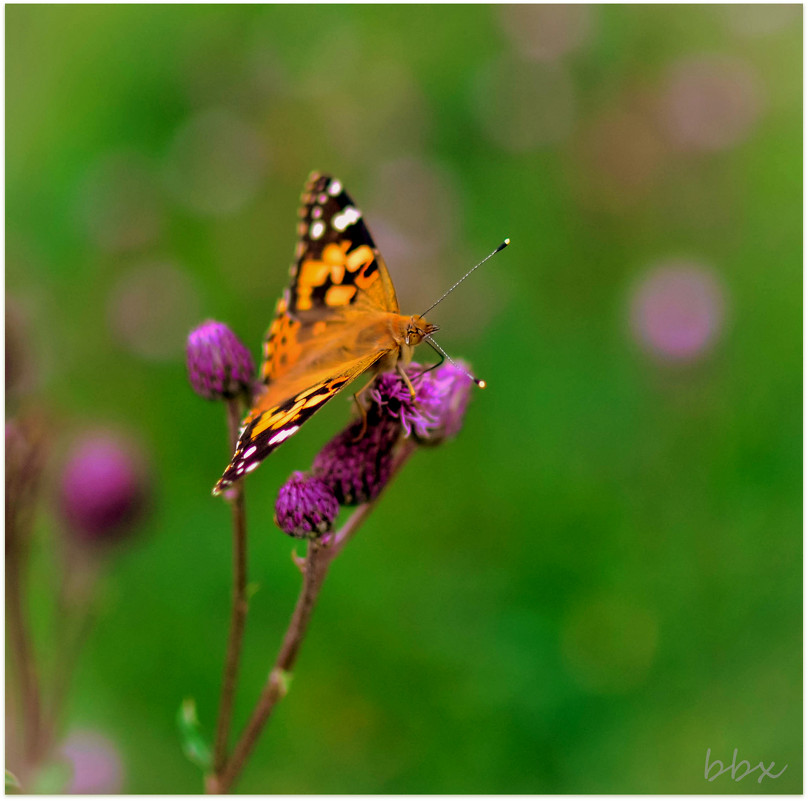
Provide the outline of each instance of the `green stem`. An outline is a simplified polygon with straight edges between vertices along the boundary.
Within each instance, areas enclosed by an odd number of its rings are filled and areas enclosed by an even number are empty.
[[[232,716],[235,691],[248,606],[247,595],[247,534],[243,482],[239,481],[233,485],[231,502],[233,539],[233,581],[230,628],[214,747],[213,768],[216,775],[222,770],[227,759],[227,746]],[[241,416],[239,399],[232,399],[227,402],[228,422],[231,443],[237,443]]]

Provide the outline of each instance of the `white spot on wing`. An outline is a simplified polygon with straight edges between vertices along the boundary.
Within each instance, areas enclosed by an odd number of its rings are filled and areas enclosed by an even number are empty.
[[[309,230],[309,234],[312,239],[318,239],[322,236],[325,231],[325,225],[321,220],[317,220],[312,222]]]
[[[242,456],[243,460],[248,458],[257,450],[257,446],[252,446],[244,452]]]
[[[300,426],[293,426],[293,427],[280,431],[268,440],[268,445],[274,445],[284,441],[286,439],[294,434],[298,430]]]
[[[333,218],[333,225],[336,230],[343,231],[349,226],[357,222],[361,217],[361,212],[352,206],[348,206],[340,213]]]
[[[245,472],[248,473],[254,470],[259,466],[260,462],[255,461],[251,464],[245,468]]]
[[[313,219],[319,219],[322,215],[323,212],[322,207],[318,206],[314,206],[311,213]]]
[[[334,179],[331,183],[328,188],[328,193],[333,196],[338,195],[342,190],[342,185],[338,180]]]
[[[328,199],[327,195],[323,193],[318,196],[317,201],[320,205],[325,204]]]

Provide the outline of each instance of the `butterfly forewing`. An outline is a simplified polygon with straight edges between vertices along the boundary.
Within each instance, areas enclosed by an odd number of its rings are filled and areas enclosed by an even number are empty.
[[[378,251],[358,209],[337,179],[314,172],[308,180],[301,199],[298,228],[299,239],[292,268],[292,283],[278,303],[275,318],[265,339],[262,381],[268,383],[288,371],[310,340],[320,341],[326,336],[333,336],[338,326],[355,325],[355,313],[382,311],[397,313],[399,309],[395,291],[384,261]]]

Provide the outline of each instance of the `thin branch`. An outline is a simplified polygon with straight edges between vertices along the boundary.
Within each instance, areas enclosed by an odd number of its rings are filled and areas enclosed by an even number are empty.
[[[213,764],[214,773],[219,774],[227,759],[227,745],[232,717],[234,698],[248,605],[246,592],[247,582],[247,537],[243,482],[237,481],[231,490],[233,496],[231,501],[233,534],[233,581],[230,629],[215,740]],[[241,415],[239,399],[232,399],[227,402],[228,424],[231,443],[235,445],[238,439]]]
[[[29,548],[33,528],[36,500],[42,466],[42,452],[38,450],[39,443],[35,441],[33,450],[27,454],[26,463],[10,469],[7,461],[6,485],[5,532],[6,579],[5,591],[7,626],[11,656],[19,685],[23,748],[24,773],[35,766],[42,753],[42,704],[38,670],[25,601]]]
[[[54,633],[55,667],[49,705],[43,728],[43,751],[55,741],[65,708],[69,690],[74,676],[80,652],[90,633],[97,616],[96,601],[92,594],[98,580],[99,565],[90,553],[76,554],[69,543],[63,561],[63,574],[56,608],[60,627]]]
[[[326,546],[312,540],[309,544],[305,564],[303,568],[303,584],[280,650],[270,675],[253,712],[229,760],[221,771],[209,779],[207,789],[208,793],[226,793],[238,778],[263,729],[278,702],[285,696],[288,687],[289,675],[293,668],[308,627],[315,604],[331,563],[355,534],[380,499],[381,495],[372,501],[359,506],[335,535],[332,544]],[[387,486],[416,449],[415,444],[407,439],[398,453]]]
[[[278,701],[286,694],[288,675],[293,668],[309,623],[312,612],[330,563],[323,546],[312,540],[308,547],[303,583],[299,597],[275,664],[251,717],[224,770],[209,786],[208,792],[225,793],[239,775],[263,728]]]
[[[24,583],[25,555],[26,548],[16,536],[12,538],[18,540],[6,550],[6,610],[10,648],[20,689],[25,761],[27,765],[34,765],[39,757],[42,709],[38,675],[28,623],[26,619],[24,599],[25,591]]]

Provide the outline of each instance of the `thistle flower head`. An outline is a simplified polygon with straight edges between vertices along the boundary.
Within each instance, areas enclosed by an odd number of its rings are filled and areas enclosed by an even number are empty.
[[[427,437],[429,430],[437,425],[441,399],[434,382],[429,379],[430,374],[420,375],[423,371],[423,367],[416,363],[411,363],[406,370],[415,391],[415,398],[411,394],[409,388],[396,372],[381,374],[368,392],[371,401],[377,408],[380,415],[398,421],[405,435],[410,437],[413,433],[422,438]]]
[[[361,420],[355,421],[325,445],[315,458],[312,470],[332,491],[342,505],[356,505],[370,501],[377,497],[389,479],[392,471],[393,449],[401,434],[401,427],[396,420],[379,414],[378,410],[370,408],[365,431]]]
[[[424,373],[421,365],[413,363],[406,370],[415,391],[414,400],[406,385],[396,373],[387,373],[380,376],[368,394],[380,413],[398,421],[407,437],[413,435],[422,443],[431,443],[455,436],[461,428],[473,381],[463,366],[449,363]]]
[[[474,382],[464,365],[446,363],[424,376],[424,381],[431,383],[431,391],[440,400],[433,409],[437,424],[429,430],[427,437],[421,439],[423,443],[436,444],[457,435],[462,426]]]
[[[59,489],[59,508],[73,536],[80,542],[97,544],[118,540],[130,532],[144,512],[147,496],[146,480],[136,453],[123,442],[112,436],[101,433],[90,436],[75,447],[69,457],[63,471]]]
[[[275,522],[286,534],[298,538],[316,539],[331,529],[339,510],[339,504],[333,492],[319,478],[297,471],[290,478],[280,489],[275,506]]]
[[[252,389],[255,370],[253,360],[249,351],[227,325],[210,319],[192,331],[187,340],[186,352],[189,379],[193,389],[200,396],[209,400],[219,400],[233,398]]]

